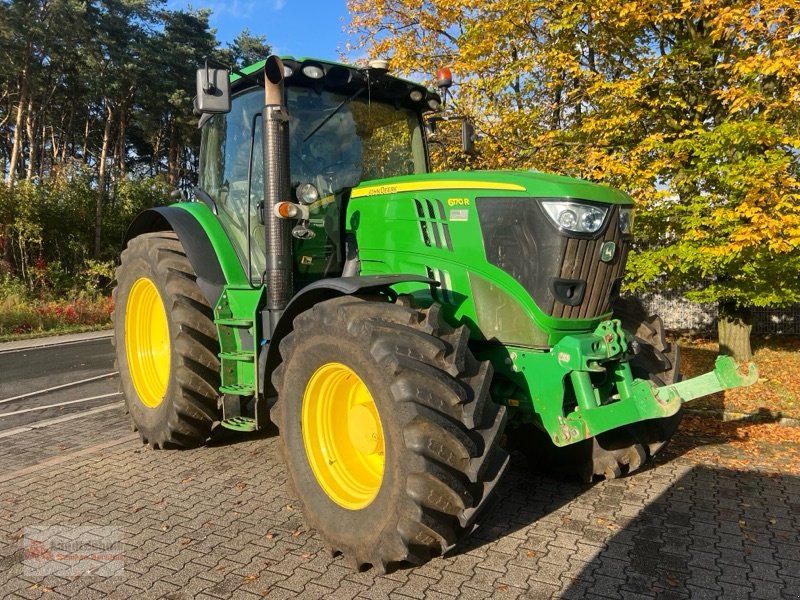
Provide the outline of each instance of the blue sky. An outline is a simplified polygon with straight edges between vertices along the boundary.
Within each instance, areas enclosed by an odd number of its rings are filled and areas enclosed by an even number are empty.
[[[241,30],[248,27],[254,35],[264,35],[275,53],[283,55],[310,56],[325,59],[339,59],[349,38],[344,30],[349,20],[345,0],[193,0],[168,0],[169,9],[208,8],[212,10],[211,25],[217,29],[217,37],[223,44],[232,41]]]

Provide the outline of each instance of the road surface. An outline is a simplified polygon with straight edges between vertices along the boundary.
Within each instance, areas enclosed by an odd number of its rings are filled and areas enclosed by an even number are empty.
[[[0,475],[5,471],[71,450],[84,448],[103,440],[114,439],[128,432],[125,426],[117,373],[114,366],[114,352],[108,333],[97,333],[86,339],[74,340],[74,336],[54,338],[48,343],[33,341],[29,343],[0,344]],[[61,423],[71,423],[59,428],[61,435],[48,435],[45,429]],[[31,434],[42,441],[32,451],[29,442]]]

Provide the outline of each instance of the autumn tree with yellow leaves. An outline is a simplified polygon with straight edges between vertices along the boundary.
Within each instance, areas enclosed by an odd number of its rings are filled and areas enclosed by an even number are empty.
[[[800,301],[800,8],[795,2],[716,0],[654,1],[608,0],[601,2],[559,0],[349,0],[354,51],[391,59],[392,69],[409,74],[432,73],[440,66],[449,65],[459,80],[454,92],[456,109],[474,120],[481,135],[475,168],[540,169],[594,180],[625,189],[637,202],[637,254],[629,261],[628,286],[632,291],[657,288],[687,289],[691,300],[720,303],[720,347],[737,358],[749,358],[750,309],[755,306],[782,306]]]

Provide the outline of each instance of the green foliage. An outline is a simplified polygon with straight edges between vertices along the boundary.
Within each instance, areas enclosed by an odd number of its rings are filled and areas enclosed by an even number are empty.
[[[135,216],[147,208],[168,202],[168,187],[162,178],[120,181],[113,190],[104,212],[103,243],[100,260],[93,257],[94,225],[93,217],[95,194],[90,173],[85,169],[53,179],[47,178],[37,183],[19,182],[13,188],[0,190],[0,228],[6,278],[12,277],[24,287],[28,296],[41,299],[74,296],[81,291],[95,292],[108,290],[124,233]]]
[[[0,289],[0,339],[27,334],[37,334],[108,326],[112,306],[110,293],[123,235],[133,218],[144,209],[167,202],[169,188],[161,177],[121,181],[113,189],[105,211],[102,259],[93,259],[94,227],[93,216],[95,193],[89,171],[83,168],[70,175],[44,179],[35,184],[23,181],[10,188],[0,189]]]
[[[255,63],[270,55],[271,49],[264,36],[253,36],[248,27],[241,31],[229,46],[234,58],[231,62],[241,68]]]
[[[108,294],[123,235],[135,215],[145,208],[166,203],[172,188],[193,181],[199,135],[191,106],[196,68],[209,56],[228,61],[248,60],[269,49],[264,38],[243,31],[229,49],[221,49],[209,22],[211,10],[168,10],[161,0],[0,0],[0,161],[5,182],[0,191],[0,336],[16,330],[29,331],[72,323],[73,315],[95,314],[74,302],[102,303],[101,294]]]
[[[109,326],[113,303],[110,297],[85,295],[80,295],[71,300],[67,299],[47,301],[25,299],[15,295],[5,296],[3,291],[5,284],[0,284],[0,340],[15,338],[24,335],[39,335],[46,333],[94,329]]]

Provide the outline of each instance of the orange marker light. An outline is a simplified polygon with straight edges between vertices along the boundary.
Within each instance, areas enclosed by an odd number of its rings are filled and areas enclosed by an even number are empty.
[[[292,203],[288,202],[282,202],[277,205],[277,212],[280,217],[285,218],[289,218],[293,217],[296,212]]]

